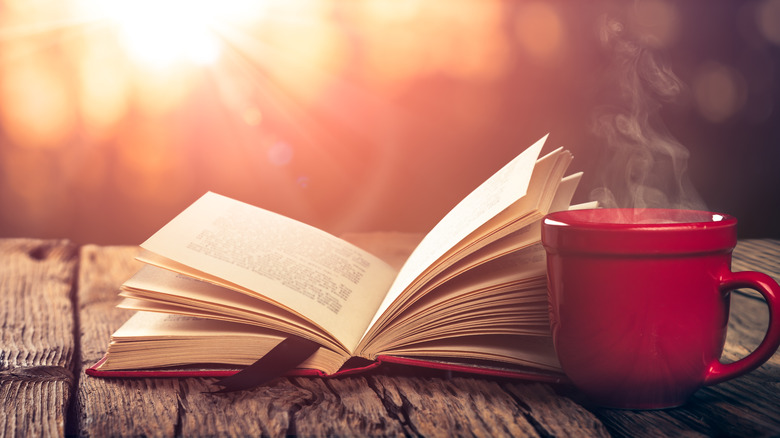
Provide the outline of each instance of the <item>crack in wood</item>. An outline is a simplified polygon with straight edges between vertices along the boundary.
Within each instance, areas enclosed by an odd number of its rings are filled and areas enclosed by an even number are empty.
[[[520,413],[524,418],[533,428],[540,437],[547,438],[553,438],[555,435],[549,432],[534,416],[532,407],[528,404],[519,396],[512,391],[506,391],[503,387],[502,389],[517,405]]]
[[[178,437],[183,436],[183,429],[184,417],[189,410],[188,404],[186,400],[188,390],[188,386],[186,381],[183,378],[178,384],[176,390],[177,407],[176,414],[176,420],[173,427],[174,435]]]
[[[72,387],[71,394],[65,402],[66,404],[65,430],[68,435],[74,435],[78,433],[78,407],[74,395],[80,385],[82,363],[81,342],[81,327],[79,291],[81,266],[81,246],[77,246],[73,252],[75,259],[73,265],[69,295],[72,311],[72,325],[73,347],[71,354],[70,366],[73,378],[71,383]]]
[[[368,377],[366,380],[369,388],[375,393],[385,409],[388,416],[396,421],[405,429],[411,430],[416,435],[421,435],[413,423],[410,418],[409,411],[413,406],[403,394],[399,394],[402,403],[398,407],[389,395],[386,390],[380,388],[376,377]]]
[[[340,379],[281,379],[269,388],[212,400],[201,395],[210,381],[201,379],[93,379],[81,375],[85,366],[94,362],[105,347],[106,337],[127,314],[114,309],[115,287],[137,268],[129,262],[137,248],[78,246],[62,241],[7,240],[3,245],[4,263],[0,265],[0,284],[5,306],[0,306],[0,324],[6,337],[0,353],[0,364],[11,364],[0,372],[0,435],[182,436],[199,435],[225,436],[340,435],[466,435],[615,436],[695,436],[708,435],[779,436],[780,418],[775,414],[780,383],[780,355],[744,377],[699,391],[687,406],[671,410],[642,412],[600,409],[586,406],[575,396],[558,387],[498,380],[502,394],[489,379],[449,380],[429,379],[419,375],[398,377],[382,374]],[[732,317],[725,356],[736,359],[761,339],[766,323],[766,305],[754,295],[733,293]]]
[[[297,379],[289,378],[285,378],[289,383],[299,389],[307,392],[310,396],[302,398],[301,402],[295,402],[291,404],[288,413],[288,423],[285,435],[289,437],[294,436],[298,436],[297,424],[296,417],[303,408],[307,406],[315,406],[317,402],[317,398],[315,393],[306,388],[297,381]],[[269,417],[272,405],[268,405]]]

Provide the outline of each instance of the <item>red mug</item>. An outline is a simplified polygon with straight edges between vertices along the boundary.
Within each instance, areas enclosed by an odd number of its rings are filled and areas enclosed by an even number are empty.
[[[554,345],[563,370],[578,389],[593,402],[601,406],[631,409],[653,409],[680,406],[700,387],[731,379],[757,368],[772,356],[780,344],[780,286],[769,276],[756,272],[731,272],[731,253],[736,244],[736,219],[727,215],[700,211],[656,209],[594,209],[553,212],[543,219],[542,240],[547,256],[550,316]],[[770,323],[764,339],[752,353],[736,362],[725,364],[719,361],[725,343],[731,291],[739,288],[754,289],[763,295],[769,307]]]

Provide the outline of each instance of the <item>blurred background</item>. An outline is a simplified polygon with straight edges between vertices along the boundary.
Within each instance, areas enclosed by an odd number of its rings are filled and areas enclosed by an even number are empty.
[[[540,137],[550,132],[545,152],[564,145],[576,155],[571,170],[586,172],[574,202],[596,199],[621,205],[700,206],[738,216],[740,237],[780,237],[780,143],[780,52],[780,0],[611,1],[515,0],[1,0],[0,5],[0,237],[67,238],[82,244],[138,244],[206,191],[213,191],[298,219],[333,233],[380,230],[425,231],[482,181]]]

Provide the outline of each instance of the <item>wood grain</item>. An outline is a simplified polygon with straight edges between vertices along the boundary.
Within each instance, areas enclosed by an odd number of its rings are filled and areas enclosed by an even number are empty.
[[[0,436],[63,436],[65,432],[65,420],[74,380],[72,368],[77,345],[74,339],[74,311],[71,299],[74,292],[77,266],[77,247],[68,241],[48,241],[32,239],[0,239],[0,377]]]
[[[556,428],[550,425],[557,423],[564,428],[574,420],[586,418],[577,428],[567,430],[566,434],[572,436],[606,436],[605,431],[594,416],[565,399],[556,405],[559,409],[550,409],[550,399],[548,395],[553,393],[548,385],[519,383],[500,383],[489,379],[466,377],[457,377],[450,379],[394,377],[376,376],[375,387],[378,394],[382,394],[384,403],[395,416],[404,419],[409,432],[415,435],[444,437],[460,431],[478,436],[552,436]]]
[[[331,379],[309,378],[279,379],[256,390],[226,394],[210,394],[212,379],[182,379],[181,430],[182,435],[215,435],[288,436],[292,435],[375,436],[451,436],[456,431],[481,436],[551,436],[561,434],[572,436],[607,436],[606,430],[596,417],[567,398],[558,396],[548,385],[499,382],[470,377],[444,378],[416,377],[409,375],[388,376],[379,374],[367,377],[360,376]]]
[[[213,386],[214,379],[192,379],[181,380],[181,409],[180,413],[181,435],[186,436],[268,436],[273,437],[296,436],[296,414],[302,407],[310,404],[318,397],[311,391],[291,383],[290,379],[281,378],[253,390],[230,393],[212,394],[217,387]]]
[[[73,379],[73,374],[67,369],[60,367],[26,367],[17,369],[0,371],[0,436],[64,436],[67,410],[67,404],[70,399]]]
[[[602,436],[609,436],[608,431],[595,415],[571,399],[556,392],[553,386],[533,383],[504,382],[501,386],[517,400],[521,408],[521,413],[534,423],[541,436],[585,436],[589,437]],[[565,390],[569,388],[557,388]]]
[[[77,265],[77,247],[67,241],[49,241],[30,239],[0,239],[0,319],[2,326],[0,333],[0,369],[4,370],[22,367],[57,366],[70,369],[75,348],[73,310],[71,295],[74,291]]]
[[[75,398],[76,406],[71,414],[68,432],[75,435],[100,437],[109,436],[177,436],[179,412],[179,381],[175,379],[96,379],[82,375]]]
[[[396,436],[408,434],[410,426],[402,423],[400,418],[387,410],[382,401],[369,385],[365,377],[360,376],[335,379],[319,379],[303,378],[295,379],[295,383],[311,393],[310,402],[300,407],[295,414],[294,433],[307,436],[318,434],[323,434],[337,436],[350,435],[367,436],[371,435]]]
[[[625,411],[589,407],[572,387],[409,370],[399,368],[334,379],[306,378],[282,378],[255,390],[228,394],[212,394],[214,379],[103,379],[87,377],[82,371],[103,356],[111,333],[133,313],[116,308],[118,286],[141,266],[133,260],[138,248],[86,246],[80,249],[67,242],[14,239],[0,241],[0,323],[4,324],[0,339],[0,436],[61,436],[66,433],[89,436],[288,436],[292,435],[459,436],[780,436],[780,354],[759,369],[729,382],[702,389],[684,407],[657,411]],[[735,293],[724,359],[733,361],[745,355],[759,342],[768,321],[764,303],[752,294]],[[404,247],[415,244],[416,236],[383,233],[371,236],[353,236],[351,240],[395,265],[403,259]],[[779,243],[759,241],[740,248],[751,257],[744,259],[735,251],[735,269],[753,269],[776,273]],[[384,253],[382,242],[392,241]],[[756,245],[765,249],[755,253]]]

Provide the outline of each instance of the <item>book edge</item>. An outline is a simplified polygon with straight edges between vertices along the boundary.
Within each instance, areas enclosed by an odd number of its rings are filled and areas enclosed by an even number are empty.
[[[386,363],[428,369],[457,372],[475,375],[506,378],[546,383],[563,384],[568,383],[568,379],[563,373],[520,371],[465,365],[404,357],[388,356],[378,356],[376,361],[364,366],[342,369],[332,374],[328,374],[316,369],[294,369],[284,375],[288,377],[311,377],[334,378],[363,373],[380,367]],[[165,369],[104,370],[97,369],[106,360],[105,356],[84,371],[90,377],[107,378],[175,378],[198,377],[227,377],[238,373],[242,369],[187,370]]]

